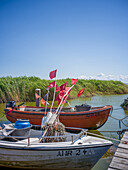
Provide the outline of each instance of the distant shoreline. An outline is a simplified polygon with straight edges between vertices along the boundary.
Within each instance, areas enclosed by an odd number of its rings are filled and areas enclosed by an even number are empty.
[[[7,101],[11,101],[13,100],[17,102],[21,102],[22,101],[26,102],[35,101],[35,89],[37,88],[41,89],[41,97],[45,97],[44,96],[47,92],[47,88],[50,82],[55,81],[53,80],[49,80],[41,79],[38,77],[29,77],[23,76],[25,77],[1,77],[0,80],[0,103],[6,103]],[[81,97],[90,97],[96,95],[102,95],[121,94],[128,94],[128,85],[120,81],[106,80],[94,80],[96,79],[89,80],[79,79],[78,81],[71,91],[68,98],[70,99],[77,98],[77,95],[79,91],[83,88],[85,88],[85,90]],[[69,78],[65,79],[56,80],[56,81],[58,85],[59,86],[67,81],[68,81],[67,87],[68,86],[69,88],[72,84],[71,83],[71,79]],[[49,100],[52,100],[53,92],[54,92],[54,88],[51,88],[50,91],[49,96]],[[58,91],[57,94],[59,93]]]

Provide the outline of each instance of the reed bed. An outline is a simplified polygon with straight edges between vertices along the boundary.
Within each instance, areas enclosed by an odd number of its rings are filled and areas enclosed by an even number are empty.
[[[25,76],[21,77],[11,77],[7,76],[9,77],[1,77],[0,80],[0,103],[4,103],[5,102],[14,100],[14,101],[18,102],[25,101],[23,102],[30,101],[35,101],[35,89],[37,88],[41,89],[41,97],[45,97],[44,96],[47,92],[47,88],[50,82],[55,81],[53,80],[49,80],[41,79],[38,77],[29,77]],[[101,95],[106,94],[127,94],[128,92],[128,85],[125,84],[120,81],[116,81],[110,80],[111,81],[99,80],[87,80],[79,79],[78,81],[72,90],[69,95],[69,98],[76,98],[79,91],[80,90],[83,88],[85,88],[85,90],[81,97],[88,97],[99,94]],[[69,79],[63,79],[57,80],[57,83],[59,86],[67,81],[69,81],[68,82],[67,86],[71,86],[71,79],[67,78]],[[52,100],[52,98],[54,90],[52,87],[50,90],[49,96],[49,100]]]

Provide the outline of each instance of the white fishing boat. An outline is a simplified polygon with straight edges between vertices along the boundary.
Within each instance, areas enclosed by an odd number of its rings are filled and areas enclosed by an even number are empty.
[[[3,166],[15,168],[46,169],[87,169],[85,170],[91,169],[102,156],[110,147],[112,144],[112,142],[107,140],[95,137],[89,136],[87,135],[87,131],[82,131],[78,134],[72,134],[66,133],[60,136],[43,136],[42,138],[42,131],[36,130],[32,130],[32,128],[29,136],[7,136],[1,135],[0,146],[0,166]]]

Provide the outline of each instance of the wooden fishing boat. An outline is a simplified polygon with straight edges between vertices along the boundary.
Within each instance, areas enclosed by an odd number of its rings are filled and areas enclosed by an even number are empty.
[[[75,108],[63,108],[60,113],[59,118],[60,122],[64,124],[67,127],[74,127],[88,129],[97,129],[104,125],[108,118],[112,107],[111,105],[105,105],[107,106],[99,107],[91,107],[88,111],[85,107],[85,111],[84,109],[79,110],[79,111]],[[17,119],[28,119],[32,125],[41,125],[42,119],[44,117],[45,113],[45,108],[41,107],[25,106],[20,106],[20,107],[15,109],[10,113],[5,115],[10,122],[14,123]],[[5,109],[5,113],[6,113],[13,108],[8,107],[6,108]],[[56,108],[53,108],[52,110],[53,114],[56,110]],[[47,112],[51,109],[49,108],[48,107],[46,112]]]
[[[108,149],[113,145],[112,142],[107,140],[87,135],[87,131],[82,131],[78,134],[72,134],[66,133],[60,136],[61,135],[47,136],[43,136],[43,139],[42,136],[42,131],[36,130],[31,129],[30,135],[28,136],[6,136],[2,135],[2,130],[0,130],[1,134],[0,137],[1,137],[0,142],[0,166],[15,168],[39,169],[83,169],[90,170],[97,162]]]

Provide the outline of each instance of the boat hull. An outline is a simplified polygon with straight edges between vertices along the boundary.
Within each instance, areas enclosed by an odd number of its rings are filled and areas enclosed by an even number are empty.
[[[86,129],[97,129],[101,127],[107,120],[109,115],[112,108],[113,107],[109,105],[107,106],[101,107],[97,107],[92,110],[87,111],[75,112],[61,112],[59,118],[61,123],[62,123],[67,127],[85,128]],[[18,119],[29,119],[30,123],[33,125],[41,125],[41,123],[42,119],[45,114],[44,112],[34,111],[29,111],[17,110],[13,110],[11,113],[7,114],[6,115],[7,119],[13,123]],[[8,110],[9,112],[9,108],[6,108],[5,110],[5,114]],[[32,108],[36,110],[38,108],[36,107],[30,107]],[[25,106],[26,108],[29,106]]]
[[[109,148],[111,144],[109,144],[105,146],[101,146],[89,147],[81,146],[74,148],[48,149],[50,150],[44,149],[39,149],[38,147],[38,150],[30,148],[15,149],[11,148],[4,148],[0,147],[0,166],[12,167],[19,168],[39,169],[83,169],[88,170],[92,168],[101,157]]]

